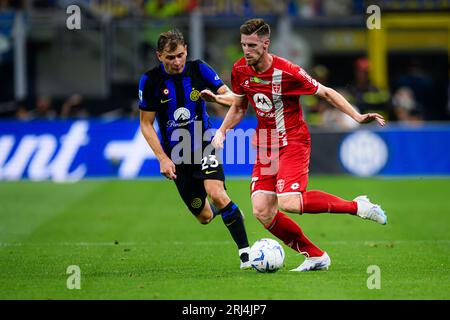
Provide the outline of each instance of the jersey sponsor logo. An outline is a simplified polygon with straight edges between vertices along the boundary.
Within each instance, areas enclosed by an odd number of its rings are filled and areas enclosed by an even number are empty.
[[[295,182],[297,183],[293,183],[291,186],[292,191],[293,190],[297,190],[300,186],[299,183]]]
[[[274,118],[276,117],[276,113],[274,112],[270,112],[268,113],[262,112],[258,110],[256,113],[258,116],[268,118]]]
[[[197,114],[194,118],[186,121],[179,122],[172,120],[167,121],[167,128],[170,128],[175,127],[173,128],[179,127],[183,127],[195,122],[198,118]]]
[[[267,112],[271,111],[273,107],[273,105],[270,99],[265,95],[261,93],[258,93],[253,96],[253,99],[257,108],[262,111]]]
[[[182,107],[181,108],[177,108],[174,113],[174,117],[175,121],[185,121],[190,119],[191,118],[191,114],[189,110],[189,109]]]
[[[142,103],[143,99],[143,91],[141,90],[139,90],[139,99]]]
[[[285,183],[285,180],[283,179],[279,179],[276,184],[276,186],[279,192],[281,193],[283,191]]]
[[[220,80],[219,76],[216,74],[214,78],[215,82],[216,81]]]
[[[217,170],[213,170],[211,171],[205,171],[205,174],[209,175],[210,174],[217,172]]]
[[[245,80],[244,85],[246,87],[250,86],[249,85],[249,80]]]
[[[163,91],[163,92],[165,95],[169,95],[170,92],[168,88],[165,88]]]
[[[190,97],[191,101],[196,101],[198,100],[200,96],[200,92],[194,88],[192,88],[192,90],[190,94]]]
[[[171,100],[173,99],[172,98],[165,100],[161,99],[160,102],[161,103],[166,103],[170,101]]]
[[[250,77],[250,81],[255,83],[262,84],[269,84],[272,82],[270,81],[261,79],[255,76],[251,78]]]

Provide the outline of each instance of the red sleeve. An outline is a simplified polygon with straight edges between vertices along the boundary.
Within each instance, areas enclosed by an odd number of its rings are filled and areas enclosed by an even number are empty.
[[[245,95],[245,93],[242,87],[241,88],[239,77],[235,67],[233,67],[231,74],[231,78],[232,92],[237,95],[241,95],[241,96]]]
[[[292,74],[291,83],[292,93],[302,95],[310,95],[315,94],[319,91],[320,85],[318,81],[313,78],[303,69],[297,65],[292,65],[292,68],[290,68],[290,73]]]

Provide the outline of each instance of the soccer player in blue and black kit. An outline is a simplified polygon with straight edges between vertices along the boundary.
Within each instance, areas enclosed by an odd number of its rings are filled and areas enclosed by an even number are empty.
[[[201,97],[202,90],[213,91],[226,98],[221,103],[231,105],[232,93],[211,67],[201,60],[187,61],[187,48],[182,33],[176,29],[160,34],[157,45],[157,56],[161,64],[142,75],[139,85],[139,102],[141,131],[160,163],[160,172],[166,177],[174,181],[185,204],[201,224],[209,224],[216,215],[220,214],[238,248],[242,269],[250,268],[248,240],[241,211],[230,199],[225,190],[223,169],[217,158],[209,140],[203,142],[203,135],[210,127],[205,101]],[[153,125],[156,117],[161,135],[161,141],[158,137]],[[194,137],[201,133],[200,142]]]

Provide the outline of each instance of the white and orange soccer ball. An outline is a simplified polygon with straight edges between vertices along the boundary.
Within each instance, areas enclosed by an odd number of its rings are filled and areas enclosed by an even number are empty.
[[[251,247],[249,256],[250,262],[252,267],[259,272],[266,273],[271,273],[275,272],[284,266],[284,262],[285,254],[282,246],[276,241],[272,239],[268,238],[264,238],[256,241]]]

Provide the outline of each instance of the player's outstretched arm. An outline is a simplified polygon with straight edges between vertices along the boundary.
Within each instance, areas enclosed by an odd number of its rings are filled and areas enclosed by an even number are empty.
[[[174,163],[171,160],[166,154],[162,148],[158,137],[153,125],[156,116],[156,112],[151,112],[140,110],[140,125],[141,131],[147,142],[157,158],[160,163],[160,172],[169,179],[176,179],[176,171]]]
[[[203,90],[200,95],[205,101],[210,102],[214,102],[228,107],[231,106],[234,101],[235,97],[231,91],[226,85],[222,85],[217,91],[217,94],[215,94],[211,91],[207,89]]]
[[[223,143],[225,139],[227,131],[235,127],[244,117],[248,107],[248,99],[244,96],[235,96],[234,101],[231,106],[227,113],[223,122],[219,129],[217,131],[212,141],[212,145],[216,148],[223,148]]]
[[[385,120],[383,116],[377,113],[360,114],[342,95],[331,88],[321,85],[317,95],[325,99],[329,103],[341,111],[345,113],[359,123],[369,123],[375,121],[380,125],[383,126],[385,125]]]

